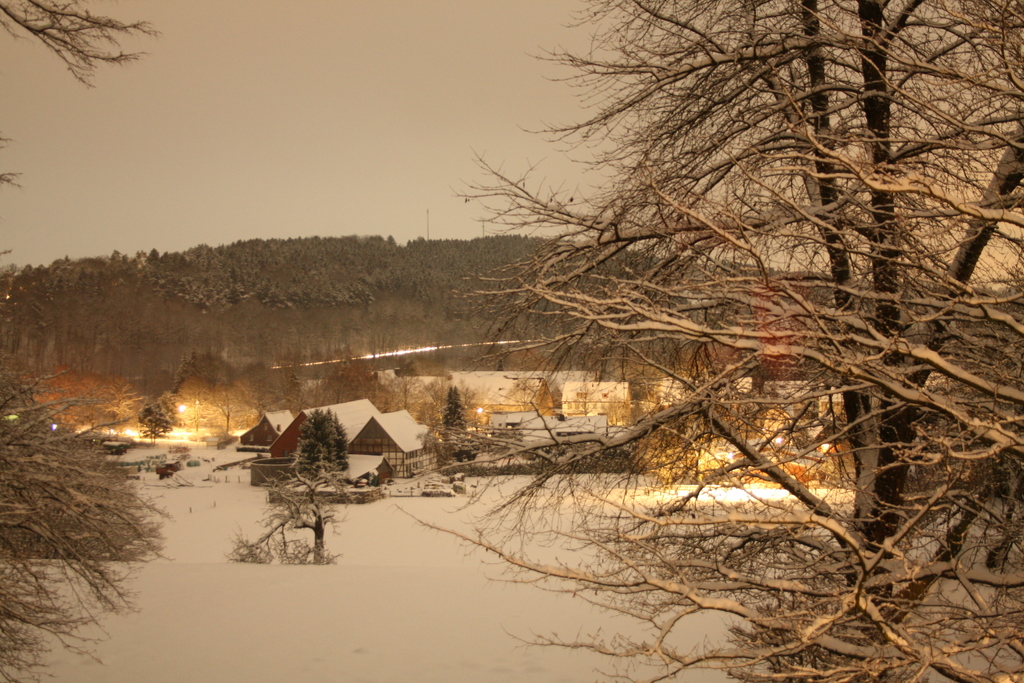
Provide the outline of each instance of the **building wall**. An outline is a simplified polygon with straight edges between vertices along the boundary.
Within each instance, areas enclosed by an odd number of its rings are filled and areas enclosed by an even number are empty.
[[[306,415],[302,411],[274,442],[270,449],[270,453],[271,457],[287,457],[293,455],[298,443],[301,425],[306,419]]]
[[[270,446],[277,439],[279,435],[270,423],[268,419],[264,416],[258,424],[240,437],[240,441],[243,445],[252,446]]]
[[[392,467],[392,477],[409,477],[435,467],[432,456],[422,448],[407,452],[401,449],[372,417],[365,427],[349,442],[348,452],[353,454],[376,455],[384,455]],[[293,456],[298,444],[301,426],[307,417],[304,412],[299,414],[274,442],[270,449],[270,456],[279,458]]]
[[[433,467],[433,463],[423,448],[407,452],[401,449],[375,420],[371,419],[361,432],[349,444],[348,452],[369,455],[384,455],[391,466],[393,477],[410,477]]]

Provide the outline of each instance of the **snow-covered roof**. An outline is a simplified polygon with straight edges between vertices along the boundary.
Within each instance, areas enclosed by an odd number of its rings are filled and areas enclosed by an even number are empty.
[[[376,471],[384,459],[383,455],[348,454],[348,468],[346,474],[348,478],[352,479],[360,477],[365,474]]]
[[[562,370],[547,373],[546,378],[549,388],[553,395],[561,395],[562,390],[566,382],[574,381],[579,382],[583,382],[594,376],[593,371],[575,370]]]
[[[344,428],[349,440],[355,438],[371,418],[382,415],[367,398],[354,401],[308,409],[302,411],[308,416],[313,410],[322,410],[332,412]]]
[[[484,404],[515,404],[522,403],[532,397],[517,396],[517,390],[524,385],[533,390],[538,389],[541,383],[545,381],[543,377],[533,372],[475,371],[473,372],[451,372],[451,380],[454,385],[464,387],[475,394],[478,401]]]
[[[537,432],[544,434],[553,433],[557,435],[603,433],[607,431],[608,425],[607,415],[579,416],[543,416],[531,410],[531,412],[499,413],[492,415],[491,424],[494,429],[516,429],[522,433]]]
[[[535,410],[527,411],[497,411],[491,414],[491,427],[502,427],[512,424],[520,424],[538,416],[540,414]]]
[[[416,421],[406,409],[389,413],[381,414],[374,417],[378,423],[397,445],[405,452],[411,452],[422,448],[422,438],[428,431],[427,427],[416,422]]]
[[[264,416],[275,431],[279,434],[293,421],[294,417],[290,410],[281,410],[279,411],[266,412]]]
[[[418,423],[407,410],[402,410],[389,413],[381,413],[367,398],[354,401],[303,410],[307,417],[313,410],[322,410],[332,412],[344,428],[349,441],[353,441],[373,418],[403,451],[408,452],[422,449],[422,438],[428,431],[427,427]]]

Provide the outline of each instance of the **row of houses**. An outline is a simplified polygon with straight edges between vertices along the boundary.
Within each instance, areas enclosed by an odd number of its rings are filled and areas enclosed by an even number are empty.
[[[349,440],[348,449],[350,465],[349,472],[355,478],[373,470],[383,479],[412,476],[434,468],[435,464],[422,444],[429,428],[418,423],[408,411],[402,410],[383,414],[367,398],[355,401],[304,410],[294,416],[288,411],[279,411],[265,414],[258,424],[240,437],[241,444],[248,447],[259,446],[269,447],[270,457],[285,458],[292,456],[297,448],[302,425],[313,410],[322,410],[333,414],[344,428]]]
[[[472,372],[454,372],[442,377],[419,377],[423,383],[436,382],[446,383],[459,389],[467,405],[480,415],[480,422],[486,423],[493,414],[535,411],[541,415],[552,415],[558,412],[569,417],[607,415],[611,424],[621,425],[631,423],[633,406],[629,382],[591,381],[584,379],[589,373],[574,371],[545,373],[527,372],[476,371]]]
[[[419,377],[422,382],[440,381],[460,389],[469,407],[478,417],[478,424],[500,433],[513,431],[524,437],[552,434],[563,436],[591,433],[606,434],[610,427],[630,424],[634,419],[630,383],[589,381],[579,372],[547,373],[479,372],[455,372],[443,377]],[[418,423],[406,409],[383,414],[367,399],[307,409],[295,415],[286,410],[266,413],[256,425],[240,437],[241,446],[267,448],[272,458],[290,457],[297,448],[301,427],[310,412],[317,409],[332,412],[348,434],[350,462],[378,471],[382,478],[410,477],[434,468],[433,456],[422,444],[429,427]],[[553,397],[561,395],[560,408]],[[659,395],[669,391],[660,387]]]

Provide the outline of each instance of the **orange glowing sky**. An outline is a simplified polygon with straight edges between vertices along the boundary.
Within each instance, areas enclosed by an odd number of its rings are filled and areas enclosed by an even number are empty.
[[[0,133],[11,140],[0,153],[0,172],[18,172],[20,188],[0,189],[0,250],[11,249],[0,263],[43,264],[58,258],[184,249],[202,243],[213,245],[251,238],[365,234],[392,235],[400,242],[426,235],[428,209],[431,238],[472,238],[482,234],[483,209],[454,195],[482,175],[474,163],[475,153],[514,172],[541,161],[539,176],[558,184],[580,182],[564,153],[531,130],[582,119],[583,111],[571,87],[553,80],[569,73],[535,57],[560,46],[581,52],[589,43],[586,29],[568,29],[578,0],[151,0],[95,1],[89,5],[99,13],[151,22],[162,35],[124,44],[149,54],[131,67],[101,69],[90,89],[76,82],[57,59],[34,43],[0,34]]]

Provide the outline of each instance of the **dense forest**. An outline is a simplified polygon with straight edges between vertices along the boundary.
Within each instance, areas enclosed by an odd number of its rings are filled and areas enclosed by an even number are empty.
[[[236,368],[316,361],[417,346],[480,342],[488,327],[477,300],[465,294],[487,287],[478,277],[530,254],[538,241],[518,236],[491,236],[468,240],[416,240],[402,246],[390,238],[374,237],[323,237],[243,241],[216,247],[201,245],[180,253],[148,253],[56,261],[48,266],[7,267],[0,275],[0,350],[14,356],[29,370],[44,373],[63,366],[81,372],[123,376],[148,393],[163,390],[186,353],[213,355]]]

